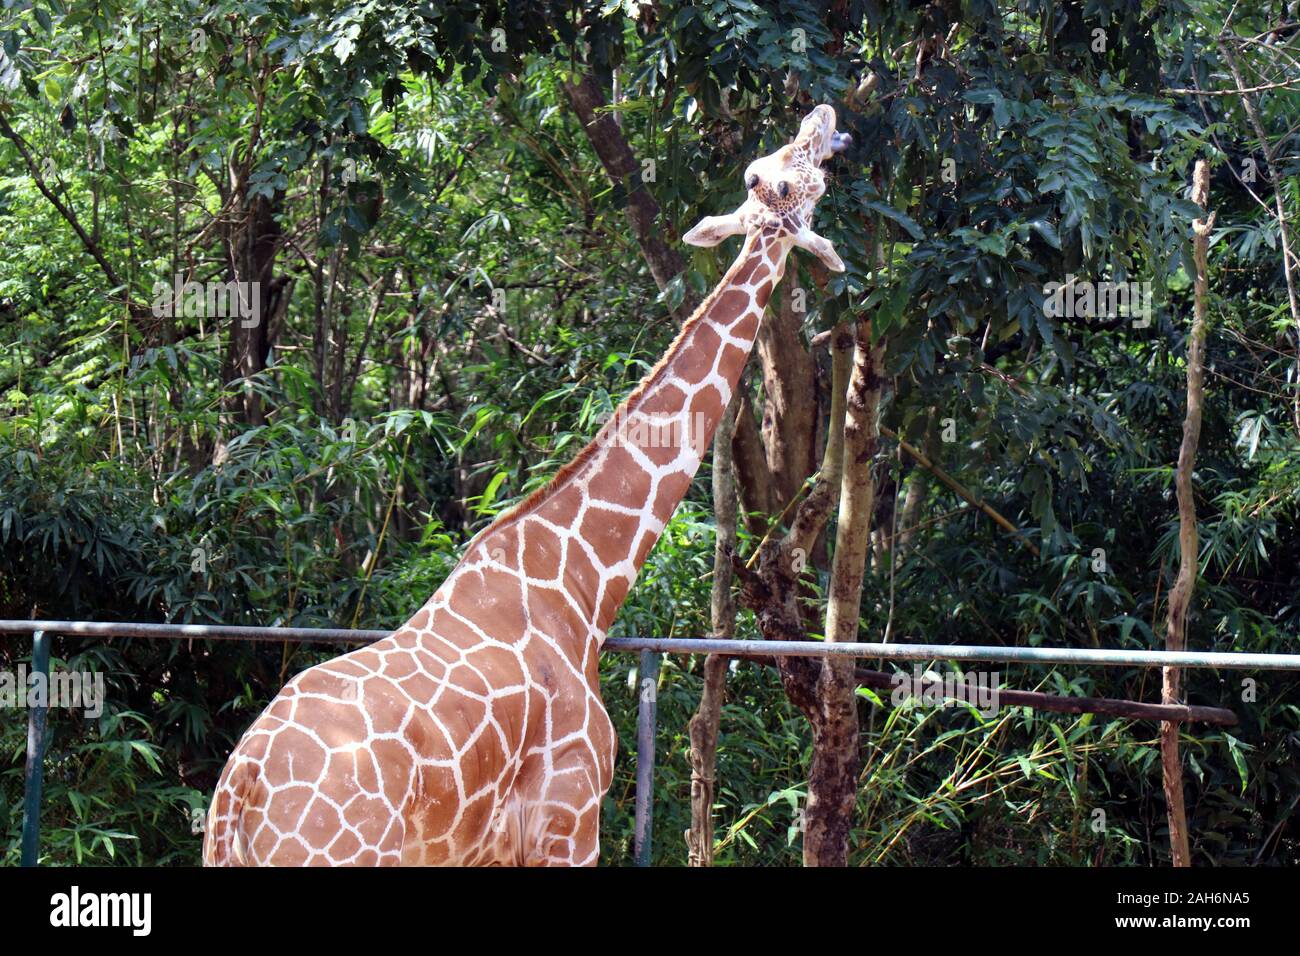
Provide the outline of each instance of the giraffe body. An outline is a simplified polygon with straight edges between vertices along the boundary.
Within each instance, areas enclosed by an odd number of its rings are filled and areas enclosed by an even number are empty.
[[[615,737],[596,690],[596,650],[585,665],[535,640],[530,647],[470,639],[450,612],[427,607],[394,636],[299,674],[248,731],[224,776],[211,816],[212,834],[205,851],[205,863],[372,865],[506,865],[588,862],[597,849],[598,802],[611,781]]]
[[[601,802],[611,782],[617,742],[599,693],[599,648],[638,571],[688,488],[743,371],[764,310],[793,245],[835,253],[808,229],[813,204],[825,189],[818,166],[833,150],[834,112],[820,106],[806,120],[795,143],[750,167],[750,199],[733,217],[710,217],[688,235],[686,240],[709,246],[738,231],[746,236],[740,255],[661,360],[588,446],[547,485],[484,530],[430,601],[392,636],[295,676],[246,732],[223,772],[207,820],[203,862],[209,865],[575,865],[596,863]],[[760,165],[774,160],[783,196]]]

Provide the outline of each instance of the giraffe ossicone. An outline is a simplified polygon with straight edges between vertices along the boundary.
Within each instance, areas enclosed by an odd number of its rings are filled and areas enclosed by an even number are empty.
[[[695,474],[752,349],[764,310],[794,245],[807,249],[835,271],[844,268],[830,243],[812,231],[812,210],[826,189],[821,164],[848,143],[830,106],[819,105],[804,119],[794,141],[749,165],[745,181],[749,197],[732,215],[706,218],[683,238],[694,245],[714,246],[730,235],[745,235],[740,254],[661,359],[590,443],[551,482],[484,528],[428,603],[390,637],[302,672],[290,680],[243,736],[223,771],[206,821],[203,857],[206,865],[583,865],[598,860],[600,804],[611,783],[617,742],[599,691],[598,656],[606,631]]]

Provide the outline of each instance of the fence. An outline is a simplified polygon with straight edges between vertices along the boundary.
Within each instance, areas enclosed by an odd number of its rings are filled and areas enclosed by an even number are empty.
[[[725,640],[700,638],[627,637],[607,639],[602,649],[608,652],[640,652],[639,676],[634,856],[638,866],[649,866],[652,829],[652,785],[655,756],[656,686],[660,653],[709,654],[749,658],[793,657],[800,656],[1054,664],[1090,664],[1108,666],[1163,666],[1259,670],[1300,670],[1300,654],[1011,647],[1000,646],[857,643],[830,644],[818,641]],[[43,673],[48,681],[51,635],[308,643],[371,643],[389,636],[390,631],[357,629],[275,628],[239,626],[37,620],[0,620],[0,636],[32,635],[32,674]],[[39,855],[39,825],[48,711],[45,702],[29,709],[21,858],[23,866],[35,866]],[[1212,720],[1215,709],[1147,704],[1114,700],[1057,697],[1056,701],[1127,706],[1121,708],[1083,707],[1099,712],[1166,720]],[[1026,697],[1049,698],[1053,695],[1011,692]]]

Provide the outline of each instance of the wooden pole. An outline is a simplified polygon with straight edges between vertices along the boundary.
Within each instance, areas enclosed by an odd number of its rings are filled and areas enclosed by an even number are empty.
[[[997,692],[999,705],[1026,706],[1036,710],[1073,714],[1094,713],[1136,720],[1158,720],[1172,723],[1185,722],[1197,722],[1217,726],[1235,726],[1238,722],[1238,716],[1232,710],[1205,706],[1154,704],[1123,699],[1063,696],[1046,693],[999,688]],[[858,668],[855,673],[859,686],[883,689],[897,686],[893,673]]]

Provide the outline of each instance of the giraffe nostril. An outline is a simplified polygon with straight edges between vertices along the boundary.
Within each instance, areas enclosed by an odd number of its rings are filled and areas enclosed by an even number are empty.
[[[777,194],[783,199],[788,197],[790,190],[789,182],[782,181],[777,184]]]
[[[745,183],[747,189],[753,189],[759,183],[759,178],[757,174],[750,173],[746,178]]]

